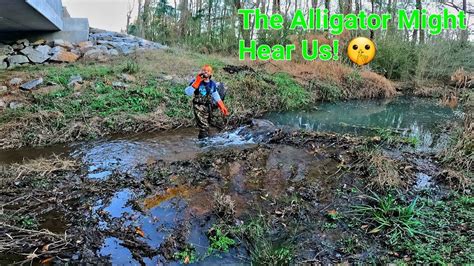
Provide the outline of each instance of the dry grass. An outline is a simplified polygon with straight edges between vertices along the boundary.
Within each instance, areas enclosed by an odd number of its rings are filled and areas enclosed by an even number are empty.
[[[368,156],[368,160],[367,164],[370,178],[371,178],[370,183],[378,189],[383,190],[389,188],[398,188],[406,184],[402,179],[398,171],[399,167],[396,161],[384,155],[382,151],[377,150],[372,152]]]
[[[235,216],[236,211],[235,210],[235,203],[230,196],[231,195],[226,195],[219,192],[214,193],[214,206],[213,210],[215,214],[221,218],[224,222],[227,222],[232,223]]]
[[[56,172],[71,171],[77,170],[79,167],[78,161],[62,158],[58,155],[54,155],[49,158],[40,158],[29,161],[19,164],[14,164],[10,166],[17,179],[23,176],[38,175],[42,177],[49,175]]]
[[[375,73],[365,69],[359,69],[350,67],[339,62],[306,61],[301,63],[295,62],[286,62],[273,61],[265,63],[255,63],[271,73],[283,72],[288,73],[294,77],[300,83],[306,85],[316,80],[336,85],[344,90],[345,98],[350,99],[373,98],[384,98],[396,96],[397,94],[395,87],[392,82],[381,76]]]
[[[468,88],[472,88],[474,85],[474,73],[465,71],[462,67],[458,69],[451,75],[451,81],[455,87],[461,89]]]

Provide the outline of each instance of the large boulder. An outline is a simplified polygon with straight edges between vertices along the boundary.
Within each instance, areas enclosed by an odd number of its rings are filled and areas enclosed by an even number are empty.
[[[37,47],[34,49],[41,53],[47,56],[50,55],[51,47],[47,45],[41,45]]]
[[[25,45],[21,44],[14,44],[10,47],[12,47],[12,49],[16,51],[21,50],[25,48]]]
[[[29,40],[25,39],[20,39],[22,40],[19,40],[15,43],[19,44],[23,44],[25,47],[30,45],[30,44]]]
[[[56,47],[51,50],[56,49],[56,51],[54,53],[50,59],[51,61],[60,62],[67,62],[71,63],[77,61],[77,60],[79,57],[79,56],[73,53],[69,52],[64,49],[58,49],[57,50]]]
[[[0,58],[1,56],[5,56],[5,57],[13,53],[14,51],[12,47],[8,45],[2,44],[0,44]]]
[[[73,44],[68,41],[60,40],[54,40],[54,46],[59,46],[64,48],[68,50],[74,49],[74,48]]]
[[[22,64],[29,63],[29,59],[26,56],[22,55],[14,55],[9,57],[8,56],[7,60],[9,63],[10,67],[14,67]]]
[[[87,60],[95,60],[103,62],[108,60],[108,54],[107,50],[94,49],[88,51],[84,54],[83,58]]]
[[[48,55],[49,51],[34,49],[33,48],[29,46],[22,50],[21,49],[21,53],[28,57],[31,62],[36,63],[43,63],[49,59],[51,57]]]

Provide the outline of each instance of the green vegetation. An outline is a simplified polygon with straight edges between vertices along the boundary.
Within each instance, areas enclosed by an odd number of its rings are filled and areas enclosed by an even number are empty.
[[[387,237],[390,244],[396,244],[420,233],[419,229],[422,224],[418,217],[420,214],[420,207],[416,207],[417,199],[413,200],[408,206],[398,202],[391,194],[382,197],[376,194],[367,197],[373,202],[371,205],[362,205],[354,206],[355,211],[362,216],[362,223],[371,225],[369,233],[378,233],[383,234]]]
[[[211,228],[210,232],[209,233],[209,237],[210,245],[208,249],[208,254],[212,254],[216,251],[224,252],[228,252],[230,248],[236,244],[235,240],[232,240],[234,239],[228,237],[228,233],[224,233],[222,229],[218,227],[214,228]]]
[[[423,226],[422,233],[416,238],[408,238],[394,246],[401,252],[405,252],[411,256],[413,262],[422,263],[451,264],[461,264],[474,261],[474,247],[468,233],[473,227],[472,217],[474,216],[474,197],[465,195],[453,194],[443,200],[420,199],[424,206],[419,213],[419,218]]]
[[[300,85],[295,81],[288,74],[282,73],[277,74],[273,75],[273,80],[277,87],[278,93],[281,98],[282,105],[287,109],[294,109],[303,108],[308,105],[311,101],[310,94]]]
[[[185,247],[185,249],[174,254],[174,258],[184,264],[188,264],[197,262],[198,260],[195,248],[193,246],[189,245]]]
[[[242,239],[245,239],[250,250],[252,264],[259,265],[288,265],[293,259],[292,245],[288,243],[279,243],[271,234],[271,229],[265,222],[263,219],[258,219],[239,226],[233,229],[233,232]]]
[[[343,97],[343,93],[342,89],[338,86],[334,84],[323,82],[321,82],[316,85],[319,90],[320,96],[320,98],[324,101],[328,101],[333,102],[339,100]]]

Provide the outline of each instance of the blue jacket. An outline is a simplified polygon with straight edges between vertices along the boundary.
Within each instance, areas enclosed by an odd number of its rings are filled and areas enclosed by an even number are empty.
[[[208,82],[202,81],[200,84],[198,89],[196,89],[194,93],[195,97],[197,96],[201,96],[205,97],[209,95],[211,95],[212,98],[214,103],[216,103],[220,101],[221,100],[220,96],[218,92],[216,83],[212,80]],[[189,85],[193,84],[195,80],[194,78],[190,83]]]

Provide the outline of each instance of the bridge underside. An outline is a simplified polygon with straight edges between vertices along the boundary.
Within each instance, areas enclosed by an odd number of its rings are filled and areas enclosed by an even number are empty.
[[[21,38],[29,38],[27,39],[42,38],[47,40],[60,39],[67,40],[73,42],[88,41],[89,27],[87,18],[71,18],[68,13],[62,5],[62,0],[0,0],[0,40],[9,41]]]
[[[55,31],[62,30],[63,26],[63,10],[61,0],[4,0],[0,0],[0,31],[5,32],[32,31]]]

